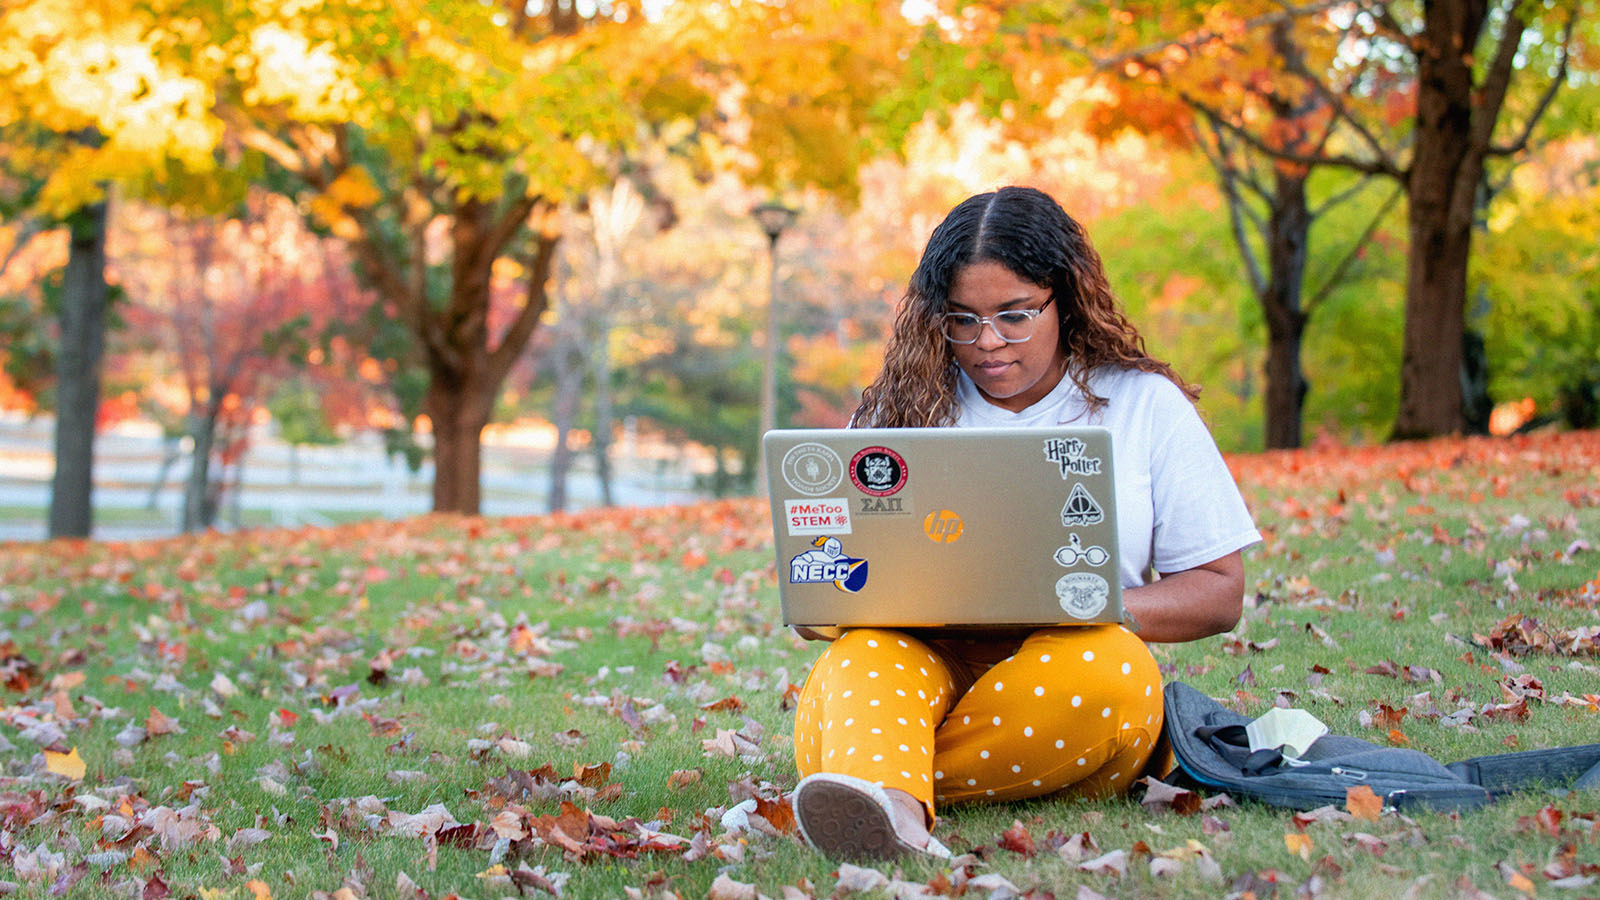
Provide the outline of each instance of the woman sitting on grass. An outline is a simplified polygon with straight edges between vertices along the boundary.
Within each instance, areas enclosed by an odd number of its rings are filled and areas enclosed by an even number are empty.
[[[877,380],[866,389],[852,424],[877,427],[1099,425],[1112,431],[1126,625],[1055,627],[1011,632],[862,628],[848,629],[816,660],[801,695],[795,726],[796,763],[802,778],[793,798],[804,838],[832,857],[881,860],[912,852],[948,855],[930,835],[937,801],[1009,800],[1048,795],[1100,797],[1124,794],[1149,766],[1163,725],[1161,677],[1145,641],[1189,641],[1228,630],[1239,620],[1244,582],[1241,549],[1260,539],[1230,474],[1192,403],[1198,392],[1145,352],[1142,339],[1118,308],[1099,257],[1082,229],[1051,197],[1035,189],[1010,187],[961,202],[934,231],[911,281]]]

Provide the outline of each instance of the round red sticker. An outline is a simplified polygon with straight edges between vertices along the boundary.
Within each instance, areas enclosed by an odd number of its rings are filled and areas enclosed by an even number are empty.
[[[903,458],[896,452],[886,447],[875,446],[864,448],[853,456],[849,467],[849,475],[856,488],[869,495],[881,497],[891,495],[901,490],[907,482],[908,468]]]

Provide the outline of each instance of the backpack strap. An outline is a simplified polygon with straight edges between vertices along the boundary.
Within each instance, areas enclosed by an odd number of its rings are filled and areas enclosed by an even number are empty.
[[[1554,748],[1475,757],[1446,766],[1465,781],[1482,786],[1497,798],[1510,792],[1540,785],[1550,788],[1567,788],[1577,790],[1600,788],[1600,743]]]

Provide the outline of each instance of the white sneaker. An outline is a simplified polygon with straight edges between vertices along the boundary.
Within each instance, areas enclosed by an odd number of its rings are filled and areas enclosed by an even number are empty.
[[[941,843],[930,837],[927,847],[915,846],[904,839],[894,828],[894,807],[884,790],[876,784],[858,777],[836,773],[816,773],[800,780],[791,800],[801,835],[809,844],[832,858],[851,860],[892,860],[907,854],[924,854],[938,858],[949,858],[951,854]]]

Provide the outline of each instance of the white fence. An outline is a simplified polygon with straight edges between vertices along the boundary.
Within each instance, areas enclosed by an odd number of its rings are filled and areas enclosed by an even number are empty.
[[[425,512],[431,507],[432,463],[413,474],[402,459],[386,457],[379,436],[363,435],[337,446],[292,448],[266,434],[254,436],[243,464],[243,486],[237,498],[225,496],[218,527],[229,527],[236,501],[246,524],[267,522],[280,525],[317,524],[358,517],[400,518]],[[177,534],[190,457],[181,451],[158,486],[163,461],[174,449],[151,428],[125,424],[98,436],[95,449],[95,538],[123,540]],[[53,465],[53,420],[0,416],[0,541],[44,539]],[[612,495],[619,506],[654,506],[693,502],[704,498],[693,489],[695,474],[705,464],[686,452],[664,448],[646,454],[629,438],[612,447]],[[485,515],[526,515],[549,511],[550,450],[485,442],[482,473],[482,510]],[[591,455],[576,455],[567,479],[567,509],[598,507],[602,496]]]

